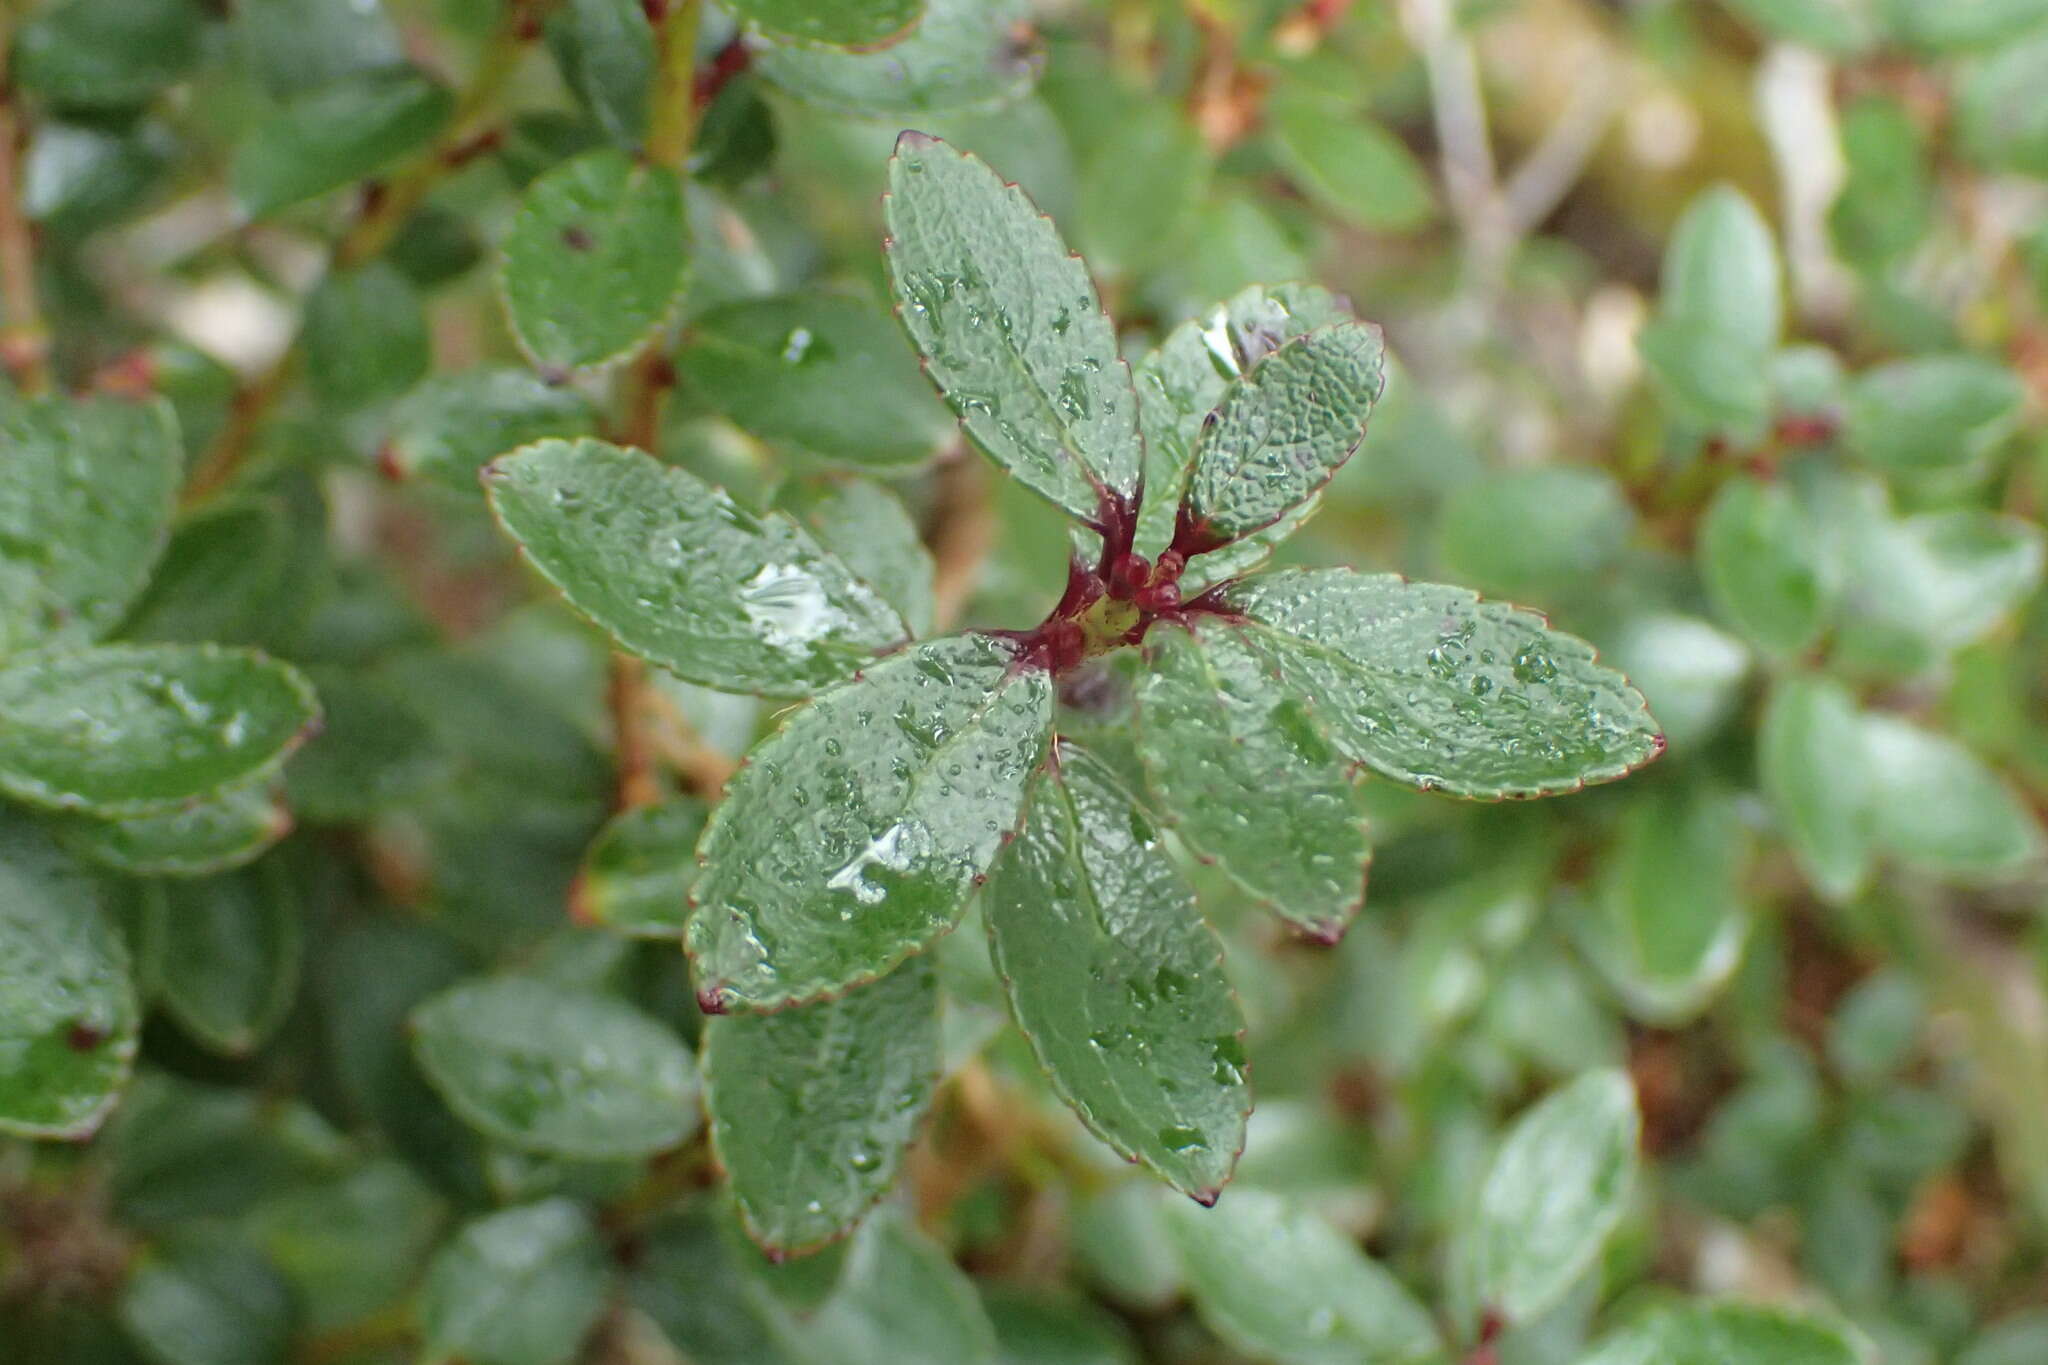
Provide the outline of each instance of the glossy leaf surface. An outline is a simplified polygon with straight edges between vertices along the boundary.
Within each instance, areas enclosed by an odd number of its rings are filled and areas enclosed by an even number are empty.
[[[594,433],[597,415],[588,397],[567,386],[551,385],[526,370],[504,367],[433,376],[411,391],[393,409],[389,436],[381,454],[386,469],[405,478],[423,478],[466,491],[475,491],[480,469],[489,461],[516,448],[550,438],[574,438]]]
[[[275,114],[259,123],[237,144],[229,181],[240,209],[251,218],[262,218],[350,183],[417,149],[435,135],[453,113],[455,100],[448,90],[409,67],[394,67],[363,72],[290,95]]]

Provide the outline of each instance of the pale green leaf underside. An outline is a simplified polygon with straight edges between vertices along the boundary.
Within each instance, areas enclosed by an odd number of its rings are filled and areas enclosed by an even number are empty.
[[[737,15],[777,38],[849,48],[880,47],[902,37],[918,21],[923,9],[923,0],[731,0],[730,8]]]
[[[294,1001],[300,977],[303,939],[300,905],[276,860],[229,876],[168,882],[146,903],[142,951],[146,978],[158,1000],[192,1038],[213,1050],[237,1056],[251,1051],[279,1026]]]
[[[0,820],[0,1135],[77,1138],[94,1131],[128,1078],[137,1045],[139,1013],[122,938],[104,916],[97,884],[25,820]]]
[[[680,796],[658,804],[627,810],[612,819],[591,844],[572,890],[571,911],[576,921],[635,936],[672,939],[684,931],[690,890],[697,877],[696,844],[709,817],[709,805],[695,796]]]
[[[624,648],[688,680],[718,689],[790,697],[842,680],[910,632],[896,611],[785,514],[753,514],[687,471],[663,465],[648,455],[589,439],[542,442],[494,461],[485,471],[491,506],[535,567]]]
[[[1867,879],[1875,853],[1868,792],[1871,778],[1856,705],[1846,690],[1829,679],[1793,676],[1778,683],[1764,708],[1758,742],[1758,776],[1779,831],[1806,877],[1822,897],[1838,902],[1852,896]]]
[[[245,864],[276,843],[290,830],[293,819],[276,792],[256,783],[159,814],[104,821],[85,815],[52,816],[51,827],[65,847],[81,858],[133,875],[185,877],[213,874]]]
[[[696,1126],[698,1081],[692,1057],[668,1028],[619,1000],[520,977],[463,983],[425,1002],[412,1013],[413,1046],[424,1072],[458,1116],[493,1139],[524,1151],[588,1160],[640,1158],[680,1143]]]
[[[1717,612],[1743,635],[1776,655],[1796,654],[1811,644],[1825,624],[1832,603],[1815,527],[1788,486],[1740,476],[1727,482],[1715,497],[1700,528],[1698,554],[1701,577]]]
[[[1218,409],[1197,440],[1186,499],[1191,519],[1217,540],[1234,540],[1272,524],[1320,490],[1362,441],[1367,418],[1384,386],[1384,349],[1378,329],[1365,323],[1341,323],[1288,341],[1230,385]]]
[[[1134,390],[1088,271],[1019,187],[1007,185],[984,163],[924,134],[906,132],[890,165],[887,254],[900,313],[933,378],[974,440],[1017,480],[1084,522],[1097,519],[1105,491],[1128,500],[1139,487],[1143,460]]]
[[[687,939],[702,999],[731,1008],[774,1008],[818,998],[881,975],[955,925],[978,878],[984,874],[1022,807],[1027,777],[1044,756],[1050,733],[1053,689],[1045,672],[1018,670],[1014,645],[991,637],[970,635],[927,642],[872,666],[863,675],[822,694],[754,750],[715,812],[702,844],[705,863]]]
[[[809,104],[865,117],[904,117],[991,103],[1024,93],[1043,64],[1040,46],[1018,38],[1031,13],[1028,0],[927,0],[924,16],[908,36],[879,52],[867,53],[779,44],[757,54],[754,64],[764,77]]]
[[[276,768],[310,731],[320,714],[310,686],[296,670],[253,651],[201,645],[120,646],[19,656],[0,667],[0,792],[42,806],[114,817],[163,813],[181,803],[258,780]]]
[[[1581,1365],[1864,1365],[1866,1358],[1835,1326],[1776,1307],[1734,1302],[1684,1303],[1657,1309],[1642,1320],[1604,1339]]]
[[[937,978],[928,958],[909,961],[880,981],[859,987],[840,998],[774,1013],[722,1016],[707,1022],[702,1051],[712,1136],[749,1233],[768,1247],[789,1252],[817,1246],[848,1231],[895,1181],[901,1160],[933,1096],[940,1065]]]
[[[849,569],[901,613],[914,635],[921,637],[931,632],[934,616],[935,562],[921,538],[918,525],[898,497],[872,481],[852,480],[788,500],[790,509],[829,551],[839,556]]]
[[[1136,802],[1101,762],[1083,750],[1063,743],[1057,764],[1034,783],[1022,832],[997,861],[981,901],[995,965],[1004,980],[1015,1018],[1056,1089],[1097,1135],[1192,1197],[1213,1202],[1242,1149],[1251,1096],[1244,1080],[1243,1015],[1223,973],[1221,944],[1199,915],[1193,896]]]
[[[1336,748],[1384,775],[1422,788],[1475,798],[1528,797],[1567,791],[1624,775],[1662,752],[1663,742],[1641,696],[1620,674],[1598,663],[1591,645],[1549,627],[1539,615],[1454,588],[1340,569],[1285,571],[1245,580],[1225,592],[1224,607],[1244,616],[1244,639],[1296,694],[1309,698]]]
[[[514,333],[530,360],[546,371],[600,365],[631,352],[665,319],[683,286],[688,260],[684,199],[679,178],[667,168],[639,164],[621,150],[607,148],[587,153],[552,170],[531,185],[503,245],[498,282]]]
[[[1310,283],[1250,287],[1177,327],[1135,368],[1134,381],[1140,400],[1140,424],[1145,444],[1145,489],[1136,548],[1151,557],[1167,547],[1206,417],[1219,406],[1232,383],[1288,340],[1349,319],[1351,313],[1339,297]]]
[[[1231,1345],[1259,1359],[1287,1365],[1417,1365],[1438,1360],[1441,1343],[1428,1313],[1392,1275],[1368,1257],[1319,1215],[1281,1195],[1261,1190],[1235,1189],[1212,1210],[1183,1205],[1168,1210],[1168,1223],[1184,1264],[1190,1293],[1203,1320]]]
[[[141,589],[166,542],[173,500],[183,464],[175,419],[168,402],[138,404],[108,400],[27,399],[0,394],[0,541],[0,657],[36,642],[83,642],[109,631]]]
[[[1601,1070],[1584,1074],[1527,1110],[1507,1133],[1480,1188],[1463,1247],[1479,1303],[1513,1321],[1527,1321],[1557,1301],[1593,1261],[1623,1215],[1634,1184],[1640,1123],[1632,1083],[1621,1070]]]
[[[1146,636],[1147,671],[1138,688],[1139,744],[1149,783],[1183,840],[1196,851],[1217,858],[1227,872],[1262,903],[1315,938],[1334,941],[1363,902],[1371,848],[1358,790],[1362,773],[1332,747],[1316,715],[1275,677],[1239,630],[1224,621],[1200,620],[1189,630],[1157,626]]]
[[[488,1214],[465,1224],[432,1260],[420,1290],[419,1318],[429,1359],[474,1361],[481,1365],[556,1365],[573,1358],[603,1307],[612,1276],[604,1245],[586,1213],[567,1199],[556,1199]]]

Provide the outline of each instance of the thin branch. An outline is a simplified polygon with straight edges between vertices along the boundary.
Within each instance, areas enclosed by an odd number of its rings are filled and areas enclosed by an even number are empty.
[[[657,803],[662,795],[648,720],[648,694],[644,664],[637,657],[617,651],[611,661],[609,708],[613,722],[618,806],[622,809],[634,809]]]
[[[1504,215],[1510,236],[1518,239],[1535,230],[1556,209],[1584,173],[1623,100],[1624,83],[1607,62],[1595,62],[1571,99],[1538,144],[1513,171],[1504,189]]]
[[[983,563],[998,534],[997,520],[989,499],[989,483],[981,459],[963,446],[957,446],[937,474],[937,496],[925,538],[935,559],[934,619],[940,629],[950,628],[962,618],[979,580]]]
[[[27,127],[15,102],[11,74],[3,68],[11,57],[13,19],[11,11],[0,17],[0,309],[4,309],[4,329],[0,329],[0,360],[25,394],[40,394],[50,389],[49,339],[38,301],[34,262],[34,229],[23,214],[21,204],[21,157],[27,138]]]
[[[1454,212],[1469,236],[1476,236],[1494,210],[1498,195],[1497,174],[1490,142],[1476,54],[1470,42],[1459,31],[1451,0],[1404,0],[1402,15],[1407,32],[1422,57],[1427,72],[1444,179]]]

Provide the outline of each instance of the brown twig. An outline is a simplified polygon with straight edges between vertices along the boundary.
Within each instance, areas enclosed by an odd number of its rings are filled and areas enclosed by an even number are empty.
[[[0,65],[0,308],[4,308],[4,328],[0,328],[0,360],[23,392],[33,395],[47,392],[51,385],[48,332],[41,313],[36,288],[34,260],[35,230],[21,211],[20,157],[26,143],[27,129],[14,98],[11,75]],[[13,18],[0,18],[0,64],[4,64],[11,54]]]
[[[648,720],[648,694],[644,664],[635,656],[620,652],[614,654],[611,663],[609,708],[613,723],[617,785],[617,805],[624,811],[658,803],[662,794]]]
[[[982,567],[997,534],[997,520],[990,501],[987,474],[978,456],[959,446],[938,469],[935,504],[924,536],[935,560],[934,617],[939,629],[949,628],[961,619],[978,583]]]

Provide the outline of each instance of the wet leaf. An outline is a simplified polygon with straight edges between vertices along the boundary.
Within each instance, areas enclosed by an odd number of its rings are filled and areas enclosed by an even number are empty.
[[[496,1212],[468,1222],[431,1261],[421,1288],[418,1312],[429,1357],[479,1365],[568,1365],[603,1311],[611,1277],[604,1247],[586,1213],[568,1200],[551,1200]]]
[[[1245,580],[1224,592],[1222,605],[1244,617],[1243,637],[1294,694],[1307,700],[1339,751],[1392,779],[1478,799],[1548,794],[1618,777],[1661,753],[1662,741],[1640,695],[1618,674],[1597,663],[1590,645],[1548,627],[1541,617],[1505,604],[1482,601],[1462,589],[1408,582],[1395,576],[1330,570],[1280,572]]]
[[[105,821],[82,815],[53,817],[52,828],[66,848],[83,859],[132,875],[183,877],[212,875],[242,866],[270,848],[290,830],[293,819],[276,792],[258,783],[160,814]]]
[[[609,148],[588,152],[546,173],[529,186],[503,244],[498,282],[510,322],[523,351],[543,374],[611,363],[636,351],[667,317],[683,288],[688,265],[688,234],[681,183],[672,170],[638,163],[624,151]]]
[[[141,1261],[120,1292],[119,1315],[128,1335],[161,1365],[266,1365],[284,1358],[291,1341],[295,1315],[289,1287],[273,1264],[249,1246],[224,1234],[184,1232],[153,1250]]]
[[[0,666],[0,791],[37,805],[113,817],[163,813],[193,798],[258,781],[276,769],[314,726],[319,713],[311,688],[297,671],[255,652],[198,645],[122,646],[22,655]]]
[[[1310,708],[1276,678],[1240,630],[1223,622],[1197,621],[1193,632],[1169,626],[1155,627],[1146,638],[1147,671],[1139,687],[1140,741],[1148,782],[1181,838],[1195,851],[1218,859],[1228,874],[1263,904],[1314,938],[1334,942],[1363,903],[1371,847],[1358,789],[1361,775],[1332,745]]]
[[[794,491],[785,495],[784,502],[827,548],[901,613],[915,636],[927,635],[933,627],[935,563],[909,512],[895,496],[868,480],[850,480],[808,492]]]
[[[0,1132],[14,1136],[80,1138],[91,1134],[105,1117],[128,1078],[137,1045],[139,1015],[125,947],[103,911],[99,884],[24,820],[0,818]]]
[[[237,1056],[251,1051],[277,1029],[294,1002],[299,982],[304,933],[297,893],[275,860],[230,876],[164,882],[149,901],[142,934],[144,972],[158,1000],[193,1038],[213,1050]]]
[[[593,440],[541,442],[491,463],[485,474],[492,509],[535,566],[576,606],[612,633],[621,646],[691,681],[726,690],[796,697],[846,677],[909,632],[895,610],[784,514],[753,515],[692,475],[642,454]]]
[[[566,0],[549,11],[546,32],[547,43],[566,84],[614,143],[636,148],[645,136],[648,102],[657,56],[653,29],[639,0]]]
[[[672,939],[682,934],[687,916],[689,894],[698,874],[696,847],[709,815],[710,806],[695,796],[681,796],[650,806],[627,810],[610,820],[586,855],[572,895],[572,911],[578,921],[641,937]]]
[[[713,1209],[713,1197],[700,1196],[656,1221],[645,1233],[642,1254],[629,1271],[628,1292],[632,1302],[693,1365],[790,1365],[807,1360],[792,1343],[795,1333],[771,1289],[748,1267],[760,1254],[740,1245],[741,1239]]]
[[[415,1052],[430,1081],[460,1117],[490,1137],[516,1149],[585,1160],[638,1158],[675,1146],[696,1127],[698,1080],[692,1057],[668,1028],[618,999],[553,986],[532,978],[509,977],[463,983],[417,1006],[411,1017]]]
[[[391,400],[419,381],[431,367],[432,352],[424,301],[415,286],[388,261],[376,261],[326,274],[307,300],[301,336],[309,388],[322,403],[347,412]]]
[[[455,101],[448,90],[409,67],[362,71],[324,85],[293,91],[274,114],[256,121],[236,146],[229,180],[238,206],[249,218],[263,218],[373,173],[429,142],[452,115]]]
[[[527,371],[509,368],[487,368],[431,377],[409,393],[392,411],[390,434],[383,451],[386,468],[405,478],[419,477],[469,492],[477,488],[480,469],[491,460],[518,447],[550,438],[573,438],[594,433],[597,413],[588,398],[568,386],[552,386]]]
[[[777,39],[857,49],[884,47],[906,36],[923,12],[923,0],[734,0],[731,7],[737,16]]]
[[[895,1182],[903,1156],[933,1098],[940,1064],[937,978],[928,959],[916,959],[838,999],[772,1013],[716,1017],[704,1029],[703,1062],[713,1142],[751,1236],[779,1252],[808,1250],[847,1232]]]
[[[1193,896],[1133,797],[1101,762],[1077,746],[1061,745],[1057,763],[1034,783],[1022,832],[997,859],[982,904],[995,966],[1006,986],[1013,1014],[1056,1090],[1099,1137],[1193,1198],[1212,1203],[1237,1162],[1249,1109],[1243,1015],[1222,971],[1222,947],[1199,915]]]
[[[927,0],[924,16],[907,37],[876,53],[855,53],[777,44],[758,54],[754,63],[765,77],[802,100],[853,115],[875,118],[907,117],[995,103],[1024,94],[1036,80],[1043,63],[1042,53],[1028,26],[1030,9],[1022,0]]]
[[[1021,190],[1006,184],[983,162],[925,134],[906,133],[890,165],[887,255],[901,315],[932,376],[977,444],[1014,478],[1081,521],[1095,521],[1107,498],[1130,500],[1139,486],[1143,454],[1130,375],[1086,268]]]
[[[1027,779],[1046,753],[1052,717],[1052,690],[1045,672],[1018,669],[1014,645],[992,637],[969,635],[929,642],[886,659],[792,714],[777,733],[756,747],[714,814],[702,844],[705,861],[687,940],[703,1001],[730,1008],[776,1008],[818,998],[879,976],[951,928],[1022,810]]]

